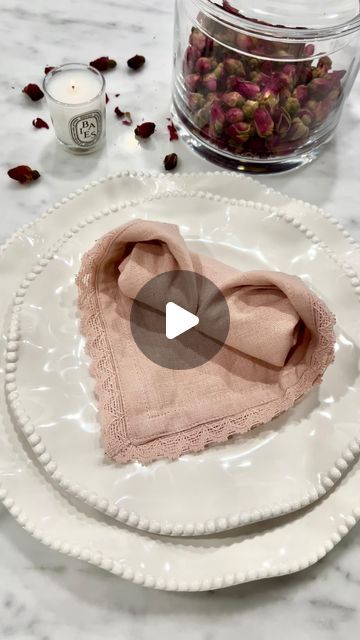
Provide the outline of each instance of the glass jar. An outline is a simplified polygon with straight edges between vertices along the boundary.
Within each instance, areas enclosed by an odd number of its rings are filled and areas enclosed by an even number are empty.
[[[339,121],[345,100],[350,91],[359,68],[359,37],[360,17],[358,0],[329,0],[320,3],[312,0],[284,4],[283,0],[261,0],[256,3],[243,0],[233,0],[232,4],[224,0],[177,0],[175,18],[173,96],[173,116],[187,142],[208,159],[228,168],[256,172],[278,172],[298,167],[316,157],[321,146],[331,139]]]

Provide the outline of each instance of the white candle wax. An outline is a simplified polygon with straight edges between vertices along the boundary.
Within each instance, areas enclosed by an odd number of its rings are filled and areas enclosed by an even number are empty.
[[[45,79],[44,85],[51,116],[56,135],[61,142],[74,150],[84,151],[89,150],[99,143],[104,134],[105,118],[105,93],[104,80],[101,74],[85,65],[73,65],[69,64],[59,68],[49,74]]]

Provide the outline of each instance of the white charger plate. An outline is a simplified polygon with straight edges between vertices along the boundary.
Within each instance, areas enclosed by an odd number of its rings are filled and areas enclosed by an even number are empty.
[[[77,511],[44,477],[37,465],[32,462],[14,430],[6,409],[4,393],[0,392],[0,498],[20,525],[44,544],[62,553],[82,559],[134,582],[159,589],[195,591],[218,588],[266,577],[271,577],[297,571],[311,565],[328,553],[355,524],[360,518],[360,468],[358,464],[335,490],[312,508],[271,523],[268,529],[251,526],[252,535],[246,538],[238,535],[192,539],[190,547],[185,546],[185,538],[178,544],[131,531],[119,525],[111,525]],[[219,193],[237,194],[241,189],[250,198],[266,200],[292,211],[301,222],[312,221],[312,228],[326,235],[328,245],[347,262],[348,275],[356,282],[360,268],[360,253],[355,242],[336,227],[335,220],[327,221],[320,211],[267,190],[256,182],[242,177],[218,173],[181,176],[175,183],[183,188],[192,187],[194,180]],[[71,224],[72,214],[71,201],[44,214],[44,218],[22,229],[11,238],[0,257],[2,297],[0,371],[6,368],[4,360],[5,338],[9,315],[8,309],[14,289],[22,274],[30,268],[34,261],[55,240],[64,224]],[[133,176],[132,181],[140,186],[144,183],[161,190],[173,187],[174,181],[164,177],[155,179]],[[120,177],[117,182],[123,188],[129,178]],[[97,198],[97,188],[91,191],[93,201]],[[360,447],[359,442],[353,453],[357,455]]]
[[[181,192],[156,195],[155,199],[119,205],[118,200],[85,218],[86,206],[80,199],[74,214],[73,227],[38,262],[22,282],[16,296],[7,357],[13,363],[14,377],[7,385],[9,401],[21,427],[46,470],[65,489],[98,509],[142,530],[170,535],[198,535],[220,531],[293,511],[309,504],[323,495],[346,470],[357,446],[360,412],[357,397],[359,390],[359,340],[357,323],[359,301],[357,281],[317,235],[288,214],[267,205],[242,203],[202,193],[185,194]],[[276,269],[298,274],[320,294],[338,316],[337,352],[335,363],[328,371],[321,386],[316,388],[296,407],[269,424],[231,442],[196,455],[184,456],[174,462],[162,460],[145,467],[139,464],[115,465],[105,460],[100,444],[92,382],[76,317],[77,290],[73,282],[83,254],[104,232],[134,217],[180,222],[182,232],[192,249],[208,253],[241,269]],[[114,180],[103,183],[103,203],[108,201],[107,189],[114,193]]]

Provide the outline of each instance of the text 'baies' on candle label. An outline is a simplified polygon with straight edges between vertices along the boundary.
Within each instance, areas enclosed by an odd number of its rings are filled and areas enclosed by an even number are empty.
[[[93,145],[100,139],[102,131],[102,116],[100,111],[94,111],[83,114],[77,115],[70,120],[69,125],[71,136],[76,145],[84,147]]]

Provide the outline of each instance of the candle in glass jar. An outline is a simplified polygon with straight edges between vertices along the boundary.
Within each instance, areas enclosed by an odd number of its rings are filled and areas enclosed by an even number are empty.
[[[103,76],[95,69],[89,66],[80,64],[66,64],[51,71],[44,79],[44,88],[52,120],[57,138],[72,151],[80,152],[96,150],[103,138],[105,133],[105,82]]]

